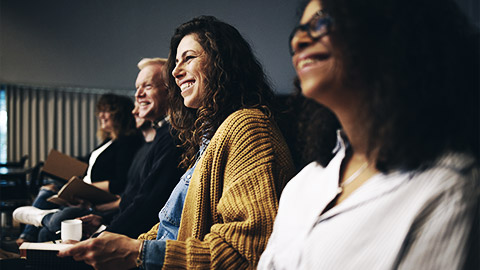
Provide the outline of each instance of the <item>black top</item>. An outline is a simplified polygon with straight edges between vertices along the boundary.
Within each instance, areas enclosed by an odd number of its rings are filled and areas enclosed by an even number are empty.
[[[157,129],[155,138],[150,147],[150,149],[146,155],[143,168],[138,178],[130,182],[123,195],[120,205],[120,212],[113,219],[110,225],[108,226],[107,231],[123,234],[135,239],[142,233],[147,231],[158,222],[158,214],[168,199],[170,195],[183,173],[178,167],[181,152],[176,146],[174,139],[170,133],[171,126],[166,122],[163,126]]]
[[[135,154],[144,142],[143,137],[138,133],[133,135],[120,137],[113,141],[111,145],[104,150],[97,158],[92,168],[91,177],[92,182],[97,182],[107,180],[109,181],[109,192],[116,194],[121,194],[125,189],[127,182],[127,173],[132,162]],[[106,140],[95,149],[97,149],[109,141],[110,140]]]
[[[141,175],[142,171],[143,173],[143,168],[145,165],[145,161],[153,143],[153,141],[149,141],[151,142],[145,142],[139,149],[136,153],[133,159],[133,161],[128,171],[127,176],[128,182],[124,192],[125,193],[123,194],[128,196],[128,193],[132,193],[128,190],[130,190],[136,185],[133,183],[137,183],[139,177],[140,179]]]

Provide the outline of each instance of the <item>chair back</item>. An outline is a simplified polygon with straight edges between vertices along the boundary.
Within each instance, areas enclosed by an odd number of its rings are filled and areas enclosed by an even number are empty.
[[[29,157],[28,155],[25,155],[21,157],[19,161],[12,162],[0,163],[0,167],[15,168],[23,168],[25,164]]]
[[[32,168],[30,179],[29,187],[30,193],[35,196],[38,192],[41,186],[43,186],[44,175],[42,171],[43,165],[44,167],[44,162],[40,161]]]

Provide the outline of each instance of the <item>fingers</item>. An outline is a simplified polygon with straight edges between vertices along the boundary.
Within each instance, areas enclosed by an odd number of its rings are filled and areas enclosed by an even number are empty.
[[[138,255],[138,250],[142,242],[125,236],[113,233],[104,232],[99,235],[98,238],[86,240],[60,252],[59,257],[72,256],[74,260],[81,261],[93,266],[96,269],[129,269],[135,266],[135,259]]]
[[[84,253],[88,251],[89,245],[88,246],[90,240],[88,240],[86,241],[80,242],[71,247],[67,248],[63,250],[59,251],[58,256],[60,257],[73,256],[78,258],[82,256],[83,256]]]
[[[48,184],[43,186],[42,185],[41,189],[49,190],[55,192],[59,191],[58,190],[57,187],[53,184]]]
[[[80,217],[77,218],[77,219],[82,221],[83,223],[86,222],[90,221],[92,219],[91,214],[86,216]]]
[[[60,257],[64,257],[71,256],[74,260],[79,261],[83,261],[88,264],[94,266],[97,264],[105,263],[109,256],[104,256],[101,246],[103,241],[95,239],[90,239],[85,241],[84,241],[77,244],[72,247],[59,252],[58,255]]]
[[[77,218],[78,219],[84,221],[82,222],[86,222],[90,221],[94,219],[96,215],[92,214],[91,214]]]
[[[115,235],[122,236],[122,235],[117,234],[106,231],[104,231],[96,238],[106,238],[111,237]]]
[[[62,243],[69,244],[76,244],[80,242],[76,240],[74,240],[68,239],[70,240],[62,241]]]

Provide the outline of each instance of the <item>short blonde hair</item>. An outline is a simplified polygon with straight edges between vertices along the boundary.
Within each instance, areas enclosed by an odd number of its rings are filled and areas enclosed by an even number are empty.
[[[147,66],[152,65],[157,65],[164,66],[166,63],[167,59],[165,58],[143,58],[142,61],[141,59],[137,65],[137,67],[141,70]]]

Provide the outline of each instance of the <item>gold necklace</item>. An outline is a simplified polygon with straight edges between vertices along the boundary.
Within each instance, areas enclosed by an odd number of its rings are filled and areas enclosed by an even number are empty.
[[[368,162],[364,162],[360,168],[358,169],[349,177],[342,183],[340,185],[337,189],[337,195],[341,194],[344,190],[345,186],[349,184],[358,178],[358,176],[364,172],[368,166],[369,164]]]

